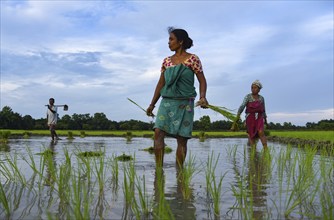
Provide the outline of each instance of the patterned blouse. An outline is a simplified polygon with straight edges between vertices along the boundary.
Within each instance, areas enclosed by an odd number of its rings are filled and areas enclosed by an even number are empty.
[[[198,73],[202,73],[203,71],[202,65],[200,60],[198,56],[194,54],[190,54],[192,55],[182,63],[189,68],[197,75]],[[161,73],[163,73],[167,68],[171,67],[176,66],[176,65],[172,63],[171,56],[167,57],[163,60],[163,61],[161,69]]]
[[[249,94],[247,94],[244,98],[243,102],[239,108],[238,110],[238,114],[241,114],[247,105],[248,102],[251,102],[258,101],[254,99],[251,93]],[[258,100],[263,104],[264,108],[264,112],[262,114],[264,118],[268,118],[267,117],[265,109],[265,101],[263,96],[259,95]],[[249,114],[250,113],[246,113],[246,119]],[[256,113],[256,117],[257,119],[257,115]]]

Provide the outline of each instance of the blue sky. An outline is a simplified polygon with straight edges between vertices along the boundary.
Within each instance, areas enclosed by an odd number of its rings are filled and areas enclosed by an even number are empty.
[[[260,91],[266,101],[268,121],[276,123],[290,122],[297,125],[304,125],[308,122],[317,122],[323,119],[334,119],[333,76],[333,1],[138,1],[11,1],[1,0],[1,109],[6,105],[23,116],[30,115],[34,118],[44,118],[46,110],[45,105],[50,97],[54,97],[57,104],[69,104],[69,112],[59,111],[59,116],[103,112],[111,120],[120,121],[132,119],[146,121],[151,120],[137,107],[128,101],[127,96],[145,108],[149,105],[160,73],[160,68],[163,58],[172,54],[168,47],[168,36],[167,27],[172,26],[187,30],[195,45],[188,52],[197,54],[201,59],[208,85],[207,98],[210,104],[234,109],[238,108],[246,94],[250,92],[250,84],[258,78],[265,87]],[[205,115],[209,115],[212,121],[226,119],[210,110],[195,108],[195,120]],[[198,81],[196,87],[198,92]]]

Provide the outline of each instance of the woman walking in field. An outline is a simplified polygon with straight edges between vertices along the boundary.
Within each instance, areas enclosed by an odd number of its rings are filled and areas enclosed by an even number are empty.
[[[201,62],[197,55],[186,52],[194,43],[186,31],[182,29],[169,28],[169,39],[168,44],[170,49],[174,54],[165,58],[162,64],[160,77],[155,90],[151,103],[147,109],[147,115],[152,116],[152,112],[161,95],[162,97],[154,127],[154,145],[156,161],[157,166],[163,166],[164,149],[165,145],[164,140],[166,134],[177,138],[177,146],[176,159],[177,165],[182,166],[186,157],[187,149],[187,141],[192,135],[194,112],[194,100],[197,94],[194,85],[194,76],[196,76],[199,82],[199,86],[200,96],[199,105],[204,108],[208,103],[206,99],[206,95],[207,83],[203,71]]]
[[[267,117],[265,109],[265,102],[264,97],[259,94],[260,91],[263,87],[259,80],[257,80],[252,83],[251,88],[251,93],[246,95],[241,105],[238,110],[237,117],[237,122],[240,118],[240,115],[246,107],[246,124],[249,141],[250,146],[254,146],[257,138],[260,138],[262,144],[264,148],[267,148],[267,141],[266,137],[264,133],[264,125],[267,125]]]

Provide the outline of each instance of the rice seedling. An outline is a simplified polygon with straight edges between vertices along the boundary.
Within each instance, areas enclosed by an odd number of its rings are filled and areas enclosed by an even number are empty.
[[[70,201],[73,206],[74,207],[70,206],[73,210],[73,215],[75,219],[84,219],[88,218],[89,214],[89,208],[90,202],[92,197],[88,194],[89,191],[87,186],[81,179],[81,175],[82,177],[81,171],[80,164],[78,164],[77,171],[76,175],[72,175],[71,178],[71,186]]]
[[[144,174],[140,179],[138,175],[135,175],[135,181],[136,179],[135,186],[135,187],[138,193],[138,200],[140,201],[138,203],[134,197],[134,204],[132,207],[133,212],[135,213],[136,219],[148,218],[150,213],[151,208],[152,210],[153,198],[150,199],[147,192],[146,185],[145,176]]]
[[[118,183],[119,173],[119,169],[118,160],[117,160],[115,155],[114,154],[111,156],[113,157],[108,159],[108,163],[110,164],[111,168],[111,177],[113,186],[112,188],[114,193],[116,193],[118,190]]]
[[[165,184],[165,177],[164,172],[162,167],[158,166],[155,171],[155,177],[154,188],[155,186],[154,193],[155,191],[154,200],[156,205],[153,209],[153,215],[154,219],[167,219],[171,220],[175,219],[171,210],[170,206],[166,200],[165,195],[165,188],[164,190]]]
[[[82,138],[86,137],[86,135],[85,131],[80,131],[80,137]]]
[[[63,207],[70,203],[70,184],[71,176],[73,175],[71,161],[71,157],[66,149],[64,149],[65,161],[62,165],[60,165],[57,179],[58,189],[58,195],[60,202],[60,207]]]
[[[188,158],[189,158],[187,162],[183,165],[185,166],[179,166],[179,171],[178,182],[179,180],[182,186],[182,190],[183,198],[187,200],[190,199],[191,194],[192,190],[190,185],[193,178],[197,169],[199,173],[199,170],[195,166],[195,156],[194,156],[190,153]]]
[[[222,115],[227,119],[233,122],[236,120],[236,116],[233,112],[233,111],[224,107],[217,106],[211,105],[210,104],[206,106],[208,107],[208,108],[216,112],[221,114]]]
[[[129,166],[124,166],[124,174],[123,187],[123,191],[126,205],[130,205],[133,203],[134,197],[134,187],[135,173],[134,164],[135,163],[131,162],[127,165]]]
[[[5,161],[8,163],[0,163],[0,168],[1,166],[0,172],[2,173],[3,177],[11,181],[15,182],[19,182],[24,185],[27,183],[25,177],[21,171],[20,167],[18,166],[17,159],[18,155],[16,154],[14,154],[14,156],[7,154],[5,154]]]
[[[11,134],[11,132],[10,131],[6,131],[2,130],[4,131],[0,131],[0,143],[8,143],[8,140]]]
[[[24,132],[23,133],[23,138],[26,139],[30,138],[30,134],[31,136],[30,132],[26,131]]]
[[[153,146],[143,149],[142,150],[142,151],[146,151],[150,153],[151,154],[155,153],[154,152],[154,147]],[[173,150],[171,147],[167,146],[165,146],[164,149],[164,153],[166,153],[167,154],[172,152]]]
[[[319,165],[320,169],[321,189],[319,193],[320,194],[320,198],[319,198],[323,216],[322,214],[323,219],[332,219],[334,215],[334,192],[332,188],[333,181],[334,177],[334,162],[329,163],[329,161],[323,157],[322,157]]]
[[[98,151],[84,151],[86,152],[81,152],[77,154],[79,157],[100,157],[104,155],[104,152]]]
[[[94,166],[96,173],[99,185],[99,192],[102,193],[104,188],[104,184],[106,177],[106,172],[107,166],[105,166],[104,159],[104,157],[100,157],[100,159],[97,163],[97,160],[94,160]]]
[[[247,158],[247,146],[244,146],[243,151],[243,155],[239,158],[243,157],[243,163],[241,167],[239,168],[237,164],[236,157],[232,158],[233,168],[234,173],[235,171],[235,175],[234,179],[236,180],[235,183],[231,183],[230,185],[231,187],[231,191],[236,200],[236,204],[232,208],[238,210],[242,219],[253,219],[253,207],[254,203],[253,190],[253,176],[251,175],[247,175],[247,162],[250,158]],[[233,155],[236,155],[235,150],[234,151]],[[238,170],[241,169],[241,171]]]
[[[212,150],[210,157],[209,155],[207,160],[206,167],[206,186],[207,192],[209,196],[213,202],[213,208],[214,214],[216,217],[220,216],[220,206],[222,190],[222,182],[225,176],[227,172],[225,172],[225,174],[221,175],[217,182],[216,175],[216,169],[219,159],[220,155],[219,153],[216,159]]]
[[[285,201],[284,208],[284,214],[285,216],[289,216],[292,211],[300,204],[300,200],[294,200],[295,194],[297,192],[293,191],[293,178],[295,175],[295,168],[297,164],[297,159],[299,158],[295,155],[294,159],[291,162],[290,159],[286,160],[289,157],[285,157],[286,167],[285,170],[286,175],[285,177],[286,181],[285,190],[287,200]],[[290,151],[289,153],[288,151],[286,155],[289,155]]]
[[[55,154],[54,152],[48,149],[49,150],[44,151],[45,153],[43,154],[44,160],[46,164],[47,179],[46,177],[45,182],[45,184],[49,186],[51,185],[53,188],[53,184],[56,180],[56,170],[55,163],[53,155]]]
[[[0,139],[0,153],[1,151],[4,152],[10,152],[10,145],[9,147],[8,143],[2,143]]]
[[[207,139],[208,135],[203,131],[199,132],[199,141],[202,142],[203,142]]]
[[[303,215],[313,218],[316,211],[313,209],[316,195],[320,186],[320,183],[314,172],[313,161],[316,154],[316,148],[307,148],[304,152],[300,149],[299,153],[292,153],[292,147],[289,145],[285,150],[281,150],[276,161],[277,161],[277,168],[279,192],[279,202],[278,206],[274,201],[274,206],[279,210],[278,213],[282,213],[287,218],[297,211]]]
[[[68,131],[67,138],[69,140],[71,140],[75,139],[73,135],[73,132],[72,131]]]
[[[246,176],[244,168],[243,168],[241,173],[236,175],[237,183],[234,185],[231,184],[231,190],[236,199],[236,204],[237,205],[232,208],[235,209],[239,210],[242,219],[252,219],[251,214],[252,216],[253,210],[252,212],[253,206],[252,207],[253,203],[252,193],[250,197],[247,193],[247,182],[244,177]]]
[[[70,153],[65,146],[63,154],[50,148],[42,149],[37,153],[33,153],[30,147],[18,151],[12,150],[9,154],[0,151],[0,218],[29,218],[39,215],[51,219],[61,219],[120,218],[119,213],[125,208],[123,214],[124,219],[169,219],[178,218],[180,211],[189,212],[189,206],[195,205],[197,210],[195,215],[199,218],[203,218],[203,211],[197,211],[207,204],[208,215],[215,215],[206,218],[218,219],[222,218],[237,219],[281,219],[286,218],[333,219],[334,207],[334,193],[333,189],[334,167],[331,149],[320,149],[316,147],[298,148],[289,146],[258,151],[254,148],[235,146],[228,146],[227,154],[221,154],[214,151],[204,157],[206,167],[198,169],[195,157],[191,155],[181,171],[177,173],[177,185],[165,177],[162,168],[156,168],[153,197],[148,189],[152,185],[144,174],[136,175],[138,171],[134,159],[126,163],[122,163],[124,167],[124,176],[119,177],[119,161],[114,154],[112,158],[102,156],[79,156],[81,152]],[[206,188],[201,187],[193,191],[192,186],[192,177],[197,171],[205,174],[198,179],[206,181]],[[111,191],[118,187],[118,178],[124,179],[119,186],[123,188],[124,196],[119,197],[111,195]],[[199,205],[198,201],[203,202],[202,192],[207,193],[207,202]],[[226,176],[232,173],[227,182],[226,192],[224,192]],[[186,196],[185,186],[189,186],[189,197]],[[230,161],[230,165],[225,173],[225,163]],[[235,200],[235,204],[230,207],[230,200]],[[113,207],[109,202],[112,200],[117,205]],[[183,176],[188,170],[190,178]],[[168,166],[167,177],[172,172]],[[145,167],[145,171],[151,172],[150,167]],[[124,200],[125,205],[116,206]],[[111,180],[112,188],[106,185]],[[226,195],[228,202],[223,202]]]
[[[236,145],[234,146],[232,147],[234,148],[231,148],[227,149],[227,154],[228,156],[232,161],[235,160],[237,154],[238,146]]]
[[[116,157],[117,160],[120,161],[124,161],[122,162],[127,161],[133,160],[132,156],[131,155],[127,155],[123,153],[122,155]]]
[[[126,141],[128,143],[129,143],[133,140],[132,139],[133,136],[131,131],[127,131],[125,135]]]
[[[44,173],[45,169],[46,171],[47,163],[46,156],[49,156],[54,154],[48,149],[44,150],[44,152],[42,153],[37,153],[34,155],[41,155],[39,162],[39,166],[37,167],[34,157],[33,153],[32,153],[30,148],[26,147],[27,155],[28,153],[28,158],[27,158],[23,156],[22,159],[27,163],[34,173],[34,175],[38,175],[39,179],[38,184],[38,189],[41,190],[44,185],[43,183],[42,185],[42,181],[45,180]],[[45,157],[43,156],[46,155]],[[28,159],[29,157],[29,161]]]
[[[11,213],[11,209],[10,204],[7,197],[4,188],[3,190],[3,185],[0,181],[0,203],[4,209],[6,214],[9,220],[9,217]]]

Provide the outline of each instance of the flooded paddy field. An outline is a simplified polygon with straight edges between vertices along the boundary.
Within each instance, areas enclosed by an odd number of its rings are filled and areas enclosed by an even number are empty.
[[[196,139],[189,140],[187,159],[182,170],[175,165],[176,141],[172,138],[166,138],[166,144],[174,151],[165,154],[163,169],[156,169],[154,155],[145,150],[153,145],[152,138],[94,137],[76,138],[72,140],[63,139],[53,144],[48,137],[32,137],[28,139],[13,139],[0,147],[0,219],[302,219],[334,219],[334,165],[333,150],[318,150],[314,148],[304,148],[272,142],[268,142],[269,150],[263,151],[260,142],[256,148],[249,148],[246,138],[217,138],[200,141]],[[132,160],[123,161],[119,157],[124,155],[131,156]]]

